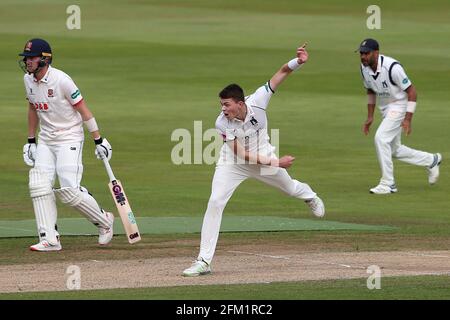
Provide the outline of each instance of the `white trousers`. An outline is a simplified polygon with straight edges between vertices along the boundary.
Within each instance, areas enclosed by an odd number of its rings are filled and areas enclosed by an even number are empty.
[[[82,155],[83,142],[76,143],[51,146],[41,143],[37,143],[36,155],[36,159],[34,168],[46,173],[51,182],[52,186],[54,186],[56,176],[58,177],[59,183],[61,188],[67,187],[74,188],[79,188],[83,172]]]
[[[380,180],[380,184],[389,185],[395,184],[392,158],[398,159],[407,163],[422,166],[431,166],[434,158],[432,153],[416,150],[408,147],[401,144],[401,139],[402,129],[401,124],[405,116],[405,112],[393,111],[387,111],[385,116],[375,134],[375,143],[377,155],[381,170],[382,176]]]
[[[34,207],[38,232],[41,241],[44,238],[54,243],[58,234],[56,228],[57,213],[54,193],[58,193],[63,203],[67,203],[82,213],[91,222],[98,227],[107,228],[110,223],[105,214],[101,209],[97,202],[87,190],[80,185],[83,171],[82,158],[83,141],[77,143],[65,144],[52,146],[41,143],[37,145],[35,164],[34,168],[30,172],[30,190],[32,194],[32,199]],[[61,189],[52,191],[57,176]],[[48,190],[49,194],[37,194],[41,190]],[[60,190],[70,190],[63,193]]]
[[[233,193],[240,183],[250,177],[255,178],[269,185],[279,189],[288,195],[304,200],[315,198],[316,194],[308,185],[291,178],[286,170],[282,168],[276,168],[258,165],[232,164],[217,165],[212,183],[212,191],[202,225],[200,252],[198,258],[203,260],[210,264],[213,258],[219,234],[223,211],[226,205]]]

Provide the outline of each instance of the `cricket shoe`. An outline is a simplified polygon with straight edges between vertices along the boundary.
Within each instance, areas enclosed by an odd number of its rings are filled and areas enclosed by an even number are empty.
[[[192,263],[191,267],[188,268],[183,271],[183,276],[189,277],[193,277],[203,275],[210,274],[211,270],[210,265],[203,260],[202,259],[200,260],[196,260]]]
[[[309,207],[311,211],[315,216],[320,218],[324,217],[325,213],[325,207],[323,202],[317,195],[315,198],[308,200],[305,201],[305,202]]]
[[[107,212],[105,211],[106,216],[110,223],[110,227],[109,228],[105,228],[99,227],[99,237],[98,241],[99,245],[106,245],[112,240],[113,234],[113,230],[114,216],[111,212]]]
[[[430,185],[432,185],[436,183],[439,177],[439,168],[442,160],[442,156],[440,153],[436,153],[435,155],[434,153],[434,159],[433,164],[429,167],[427,168],[428,172],[428,181]]]
[[[46,240],[43,240],[38,243],[29,247],[31,251],[47,252],[50,251],[60,251],[62,248],[59,239],[56,244],[52,244],[50,243]]]
[[[379,185],[375,187],[370,189],[370,193],[375,194],[389,194],[398,192],[398,189],[397,189],[395,184],[394,184],[390,186],[383,184],[379,184]]]

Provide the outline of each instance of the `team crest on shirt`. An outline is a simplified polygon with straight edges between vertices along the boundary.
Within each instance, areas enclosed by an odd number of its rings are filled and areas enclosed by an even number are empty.
[[[32,43],[30,40],[28,43],[27,41],[26,47],[25,45],[24,51],[31,51]]]
[[[48,97],[54,97],[54,93],[53,89],[48,89]]]

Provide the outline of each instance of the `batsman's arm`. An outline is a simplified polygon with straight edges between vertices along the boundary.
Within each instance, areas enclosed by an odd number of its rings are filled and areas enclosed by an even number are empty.
[[[96,157],[100,160],[105,157],[110,161],[112,154],[112,148],[110,144],[106,138],[102,138],[97,124],[93,115],[83,100],[82,100],[77,103],[74,107],[79,112],[86,127],[93,137],[94,141],[96,147],[95,152]]]
[[[301,67],[308,59],[308,54],[305,48],[306,48],[307,42],[297,49],[297,53],[296,57],[287,63],[286,63],[274,74],[270,80],[270,85],[274,92],[277,88],[293,71],[294,71]]]
[[[39,121],[35,107],[30,103],[29,102],[28,117],[28,137],[31,138],[35,137],[36,132]]]
[[[92,113],[89,109],[83,99],[81,101],[77,103],[74,107],[80,114],[87,128],[94,140],[96,140],[100,138],[100,133],[96,122],[94,117]]]
[[[258,164],[286,168],[290,167],[295,158],[291,156],[285,156],[279,159],[273,158],[266,156],[260,154],[256,152],[252,152],[245,150],[245,148],[236,138],[235,140],[226,142],[228,146],[232,149],[235,155],[240,158],[251,164]]]

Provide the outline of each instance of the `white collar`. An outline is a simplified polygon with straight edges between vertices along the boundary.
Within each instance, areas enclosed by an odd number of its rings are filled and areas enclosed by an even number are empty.
[[[34,82],[41,82],[48,83],[48,79],[50,72],[52,68],[49,64],[48,69],[45,75],[38,81],[36,79],[34,75],[33,74],[33,78]]]
[[[376,75],[381,71],[382,65],[382,56],[383,55],[379,54],[377,66],[377,70],[374,72],[370,66],[365,67],[368,68],[369,75],[375,76]]]
[[[245,118],[244,121],[241,120],[237,118],[234,118],[233,121],[235,121],[240,122],[244,124],[250,121],[252,121],[251,120],[255,114],[252,108],[246,104],[245,105],[247,109],[247,113]]]
[[[246,117],[244,121],[244,123],[248,122],[252,119],[255,114],[253,110],[253,108],[252,108],[246,104],[247,109],[247,113]]]

